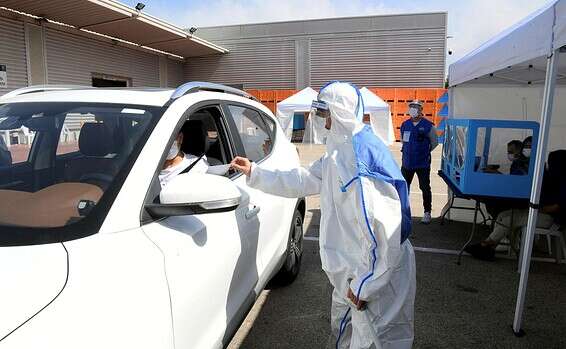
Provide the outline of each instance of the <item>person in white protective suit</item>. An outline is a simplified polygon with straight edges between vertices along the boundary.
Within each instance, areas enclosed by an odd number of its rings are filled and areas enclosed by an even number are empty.
[[[313,101],[314,114],[327,118],[328,135],[325,154],[308,168],[299,168],[288,171],[268,171],[244,158],[233,159],[232,166],[246,174],[250,186],[272,194],[291,198],[320,194],[321,215],[320,232],[320,251],[322,266],[334,288],[332,299],[331,319],[333,336],[332,347],[341,348],[359,348],[394,349],[411,348],[414,336],[413,316],[416,285],[414,251],[408,239],[411,229],[411,217],[406,183],[389,150],[373,132],[370,127],[363,124],[363,104],[358,89],[349,83],[333,82],[321,89],[317,101]]]

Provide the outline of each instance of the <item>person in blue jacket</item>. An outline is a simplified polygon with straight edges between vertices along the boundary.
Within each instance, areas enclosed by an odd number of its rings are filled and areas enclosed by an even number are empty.
[[[424,214],[421,223],[426,224],[431,223],[432,195],[430,183],[431,153],[438,144],[436,129],[433,123],[424,118],[422,111],[423,107],[421,101],[415,100],[409,103],[409,115],[412,117],[401,124],[402,152],[402,164],[401,171],[409,187],[416,173],[419,181],[419,186],[423,196]]]

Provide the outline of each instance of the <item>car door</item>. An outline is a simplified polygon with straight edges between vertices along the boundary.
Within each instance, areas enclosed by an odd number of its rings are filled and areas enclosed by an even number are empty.
[[[294,207],[297,199],[288,199],[267,194],[252,188],[247,185],[245,176],[235,179],[238,186],[250,194],[250,212],[257,214],[260,223],[259,232],[259,242],[256,256],[261,263],[261,276],[266,282],[273,270],[280,261],[286,250],[289,231]],[[268,169],[277,169],[286,168],[288,160],[280,150],[274,147],[276,140],[276,127],[274,122],[266,117],[259,111],[248,106],[229,102],[225,107],[230,114],[233,122],[232,127],[236,130],[232,133],[237,134],[240,149],[238,154],[244,156]]]
[[[235,331],[255,299],[253,291],[258,279],[258,273],[256,265],[256,253],[259,223],[257,217],[248,212],[250,198],[246,191],[242,190],[241,204],[235,211],[216,213],[170,217],[145,224],[142,228],[153,242],[163,251],[168,281],[170,289],[176,348],[218,348],[224,346]],[[180,121],[169,143],[167,150],[187,117],[197,112],[202,119],[203,110],[211,114],[217,127],[216,134],[228,148],[224,150],[227,157],[221,161],[227,164],[233,155],[231,138],[222,115],[221,108],[217,105],[208,105],[188,112]]]

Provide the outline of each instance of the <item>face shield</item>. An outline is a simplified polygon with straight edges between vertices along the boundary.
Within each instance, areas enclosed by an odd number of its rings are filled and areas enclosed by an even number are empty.
[[[419,117],[422,111],[422,104],[418,101],[414,101],[410,102],[408,106],[409,106],[408,113],[411,117],[411,118],[416,119]]]
[[[330,112],[328,104],[326,102],[317,100],[313,100],[311,107],[310,115],[312,115],[325,119],[329,117],[330,117]]]
[[[415,107],[410,107],[408,111],[408,114],[413,118],[418,118],[419,114],[419,109]]]

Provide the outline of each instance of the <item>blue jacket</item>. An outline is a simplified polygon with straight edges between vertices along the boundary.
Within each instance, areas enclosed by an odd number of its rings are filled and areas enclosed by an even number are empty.
[[[402,167],[412,170],[415,169],[430,168],[431,162],[431,144],[429,135],[433,126],[431,122],[423,118],[415,127],[411,119],[405,121],[401,126],[401,137],[403,142],[402,149]],[[408,136],[408,142],[406,141]]]

